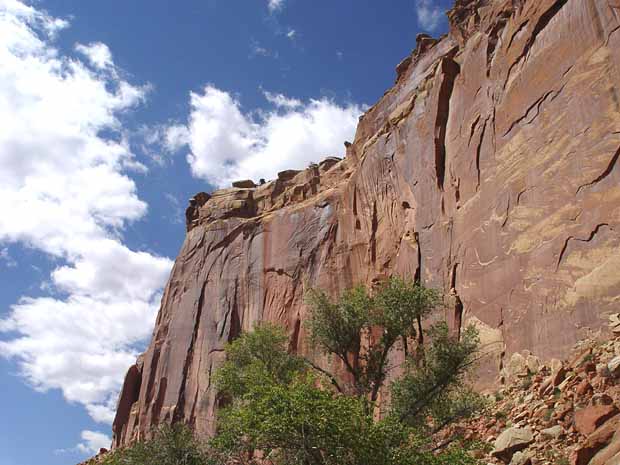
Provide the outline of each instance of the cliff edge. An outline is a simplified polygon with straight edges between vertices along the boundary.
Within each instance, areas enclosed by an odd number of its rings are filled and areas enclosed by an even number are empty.
[[[620,0],[458,0],[449,14],[450,33],[438,40],[421,34],[414,52],[397,67],[397,82],[360,120],[355,140],[347,145],[345,159],[329,158],[302,171],[286,171],[269,183],[239,182],[236,187],[194,197],[187,212],[188,232],[168,282],[149,348],[127,374],[113,427],[115,448],[146,436],[151,428],[161,422],[184,421],[204,435],[212,433],[219,400],[210,376],[222,361],[224,344],[262,319],[279,322],[288,329],[291,349],[312,356],[305,329],[304,286],[317,286],[334,293],[357,283],[371,284],[394,273],[418,277],[428,286],[439,287],[452,296],[446,316],[455,330],[467,324],[478,325],[487,357],[480,369],[481,387],[500,382],[509,355],[526,349],[543,359],[565,357],[575,341],[589,331],[606,327],[608,315],[617,312],[620,292],[620,28]]]

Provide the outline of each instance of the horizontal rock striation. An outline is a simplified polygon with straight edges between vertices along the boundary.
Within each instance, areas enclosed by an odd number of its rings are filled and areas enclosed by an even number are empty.
[[[260,320],[281,322],[288,330],[291,349],[313,356],[304,324],[308,310],[303,299],[306,286],[317,286],[335,293],[356,283],[372,284],[394,273],[412,276],[453,296],[446,314],[455,331],[467,324],[477,324],[488,356],[480,368],[481,387],[502,377],[504,358],[526,349],[542,358],[562,357],[583,333],[605,326],[608,315],[618,308],[620,289],[620,6],[619,0],[459,0],[449,13],[450,33],[438,40],[420,35],[416,50],[397,67],[397,83],[360,120],[354,142],[346,145],[345,159],[329,158],[302,171],[285,171],[269,183],[238,182],[233,188],[193,197],[187,212],[188,232],[166,288],[149,349],[128,372],[113,428],[115,448],[144,436],[159,422],[184,421],[203,434],[212,433],[219,400],[211,376],[222,361],[224,345]]]

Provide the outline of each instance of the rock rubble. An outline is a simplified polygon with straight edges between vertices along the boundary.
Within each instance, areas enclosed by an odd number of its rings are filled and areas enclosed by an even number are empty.
[[[598,338],[581,341],[576,347],[570,359],[562,362],[555,360],[545,364],[524,368],[524,364],[518,365],[518,376],[513,378],[511,383],[490,396],[490,403],[486,410],[476,417],[446,430],[437,438],[438,444],[455,434],[486,443],[491,451],[484,458],[488,464],[532,465],[620,465],[620,374],[610,369],[596,369],[615,364],[620,352],[620,337],[607,340]],[[526,353],[513,358],[520,361],[532,355]]]

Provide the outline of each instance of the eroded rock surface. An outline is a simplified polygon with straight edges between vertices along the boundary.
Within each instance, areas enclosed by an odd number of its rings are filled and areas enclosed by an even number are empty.
[[[420,35],[416,50],[398,66],[396,84],[361,119],[354,142],[347,145],[344,160],[330,158],[303,171],[285,171],[273,181],[252,187],[252,183],[236,183],[237,187],[195,197],[187,211],[188,233],[167,285],[151,343],[142,360],[129,372],[114,426],[115,447],[144,436],[159,422],[185,421],[203,435],[213,431],[218,398],[211,376],[223,359],[223,345],[262,319],[280,322],[288,328],[291,349],[311,355],[305,327],[304,285],[318,286],[335,293],[355,283],[371,284],[393,273],[417,276],[427,285],[444,289],[455,304],[445,312],[455,330],[474,323],[480,330],[487,358],[480,371],[481,384],[494,384],[512,354],[526,349],[542,359],[561,358],[586,330],[606,326],[609,314],[617,312],[620,278],[620,6],[619,0],[458,0],[450,14],[451,32],[439,40]]]

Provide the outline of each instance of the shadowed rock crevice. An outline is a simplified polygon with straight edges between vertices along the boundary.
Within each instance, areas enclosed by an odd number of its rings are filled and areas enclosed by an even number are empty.
[[[486,119],[483,124],[482,129],[480,133],[480,138],[476,150],[476,165],[477,181],[476,190],[480,189],[481,175],[481,161],[482,147],[483,145],[487,127],[488,119]]]
[[[601,224],[597,225],[587,238],[579,238],[570,236],[566,239],[559,255],[558,261],[556,267],[556,271],[559,269],[565,254],[568,248],[570,241],[588,242],[592,241],[599,232],[603,227],[610,227],[606,222]]]
[[[377,205],[375,201],[373,204],[373,210],[371,224],[370,248],[371,254],[371,262],[375,265],[377,258],[377,232],[378,226],[377,209]]]
[[[167,378],[162,378],[159,383],[159,387],[157,395],[154,402],[153,409],[153,414],[151,418],[151,426],[156,427],[161,421],[165,420],[169,420],[169,418],[162,418],[161,415],[167,388]]]
[[[620,146],[612,157],[609,163],[603,172],[596,178],[590,182],[586,184],[582,185],[577,189],[576,194],[578,194],[582,189],[590,187],[600,182],[610,175],[615,167],[620,157]]]
[[[452,317],[453,319],[453,330],[459,340],[462,330],[463,318],[463,313],[464,309],[462,301],[458,293],[457,288],[457,277],[458,263],[455,263],[452,268],[451,274],[450,293],[453,299],[454,309]]]
[[[570,0],[555,0],[552,4],[537,20],[533,28],[529,38],[524,45],[520,54],[512,63],[508,70],[506,80],[504,84],[504,89],[510,79],[513,68],[519,64],[522,60],[527,59],[527,56],[531,48],[539,35],[548,25],[551,21],[562,9],[568,2]]]
[[[460,66],[451,57],[447,57],[441,60],[440,65],[441,81],[438,95],[437,108],[437,112],[435,124],[435,165],[437,185],[443,191],[446,165],[446,140],[447,126],[450,114],[450,100],[453,92],[455,81],[460,71]]]

